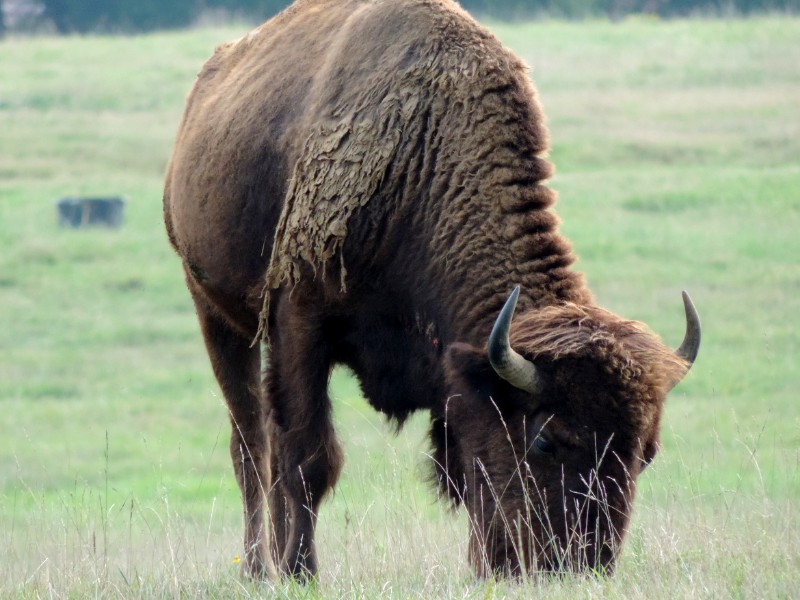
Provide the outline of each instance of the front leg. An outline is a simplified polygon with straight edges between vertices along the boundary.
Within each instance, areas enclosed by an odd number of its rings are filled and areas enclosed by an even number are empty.
[[[290,526],[287,496],[281,471],[279,456],[275,449],[280,433],[270,414],[267,425],[267,435],[271,445],[270,461],[271,485],[267,491],[270,526],[270,553],[274,564],[280,566],[285,551],[288,532]]]
[[[273,483],[269,492],[273,552],[280,557],[279,566],[282,573],[301,578],[315,577],[317,570],[314,536],[318,508],[324,496],[336,484],[342,464],[342,455],[333,429],[330,400],[327,389],[330,366],[330,354],[322,333],[322,317],[311,302],[300,300],[303,296],[298,288],[291,296],[285,295],[277,310],[277,319],[270,326],[270,352],[266,383],[267,397],[270,409],[270,444],[272,453]]]

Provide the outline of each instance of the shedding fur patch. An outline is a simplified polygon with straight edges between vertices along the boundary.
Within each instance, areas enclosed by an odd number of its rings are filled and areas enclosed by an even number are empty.
[[[264,304],[260,317],[259,336],[266,336],[269,307],[269,291],[285,285],[292,287],[300,280],[302,263],[309,265],[316,275],[320,269],[324,277],[331,261],[337,258],[341,290],[345,292],[346,270],[341,251],[347,236],[349,221],[356,211],[366,205],[378,190],[398,148],[404,123],[410,119],[419,102],[414,87],[401,85],[397,90],[384,91],[383,98],[374,98],[382,92],[375,90],[363,100],[364,110],[356,110],[334,122],[323,123],[307,139],[300,158],[296,163],[275,235],[264,291]]]

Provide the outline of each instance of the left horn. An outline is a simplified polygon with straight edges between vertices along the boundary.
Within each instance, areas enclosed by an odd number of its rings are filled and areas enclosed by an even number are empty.
[[[689,369],[695,360],[699,349],[701,338],[701,328],[699,316],[687,292],[683,290],[682,295],[684,304],[686,319],[686,331],[684,339],[680,347],[676,350],[676,354],[689,363]]]
[[[541,389],[541,381],[534,363],[526,359],[511,348],[509,340],[509,330],[519,294],[520,289],[518,285],[512,292],[498,316],[491,332],[488,343],[488,350],[489,360],[496,373],[502,378],[515,387],[533,394]]]

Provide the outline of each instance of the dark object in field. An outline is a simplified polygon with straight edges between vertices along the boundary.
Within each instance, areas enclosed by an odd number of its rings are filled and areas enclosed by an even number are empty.
[[[244,505],[244,572],[255,577],[281,573],[304,577],[317,573],[314,533],[320,502],[337,481],[343,459],[333,428],[327,387],[331,365],[342,362],[353,369],[370,404],[399,423],[419,408],[430,412],[435,475],[442,490],[471,516],[469,556],[477,573],[517,575],[526,570],[611,570],[630,518],[637,477],[657,452],[663,399],[690,367],[700,343],[699,319],[685,294],[686,329],[683,345],[674,352],[642,323],[625,320],[597,306],[581,275],[573,270],[571,244],[558,233],[554,193],[543,184],[553,171],[544,157],[549,135],[525,65],[451,0],[302,0],[240,40],[220,46],[202,70],[188,99],[165,183],[164,212],[169,239],[182,260],[214,371],[226,398],[232,424],[231,454]],[[269,365],[263,383],[259,367],[266,352]]]
[[[93,226],[99,226],[113,228],[117,228],[122,225],[125,201],[118,197],[106,197],[102,198],[65,198],[57,201],[57,208],[59,224],[63,227],[79,228]]]

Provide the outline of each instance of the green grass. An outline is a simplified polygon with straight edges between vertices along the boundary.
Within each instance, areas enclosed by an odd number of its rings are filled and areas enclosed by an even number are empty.
[[[683,332],[679,289],[689,289],[704,321],[704,344],[692,374],[673,393],[665,410],[662,453],[642,477],[632,529],[615,578],[536,579],[522,585],[476,581],[466,568],[466,517],[448,512],[426,483],[425,417],[418,415],[398,437],[365,405],[351,376],[337,371],[332,385],[337,425],[348,459],[338,491],[322,508],[319,531],[321,574],[317,587],[242,583],[234,557],[240,553],[240,502],[228,458],[228,427],[224,402],[212,377],[177,258],[169,250],[161,219],[161,181],[185,95],[213,45],[240,35],[246,28],[208,29],[134,37],[10,38],[0,43],[0,455],[0,597],[142,597],[378,597],[791,597],[800,578],[800,333],[800,68],[800,19],[767,18],[743,21],[544,22],[492,28],[531,65],[551,130],[563,229],[580,255],[579,265],[602,304],[623,315],[646,321],[670,343],[678,344]],[[125,226],[117,232],[59,230],[53,204],[59,197],[80,194],[120,194],[128,199]]]

